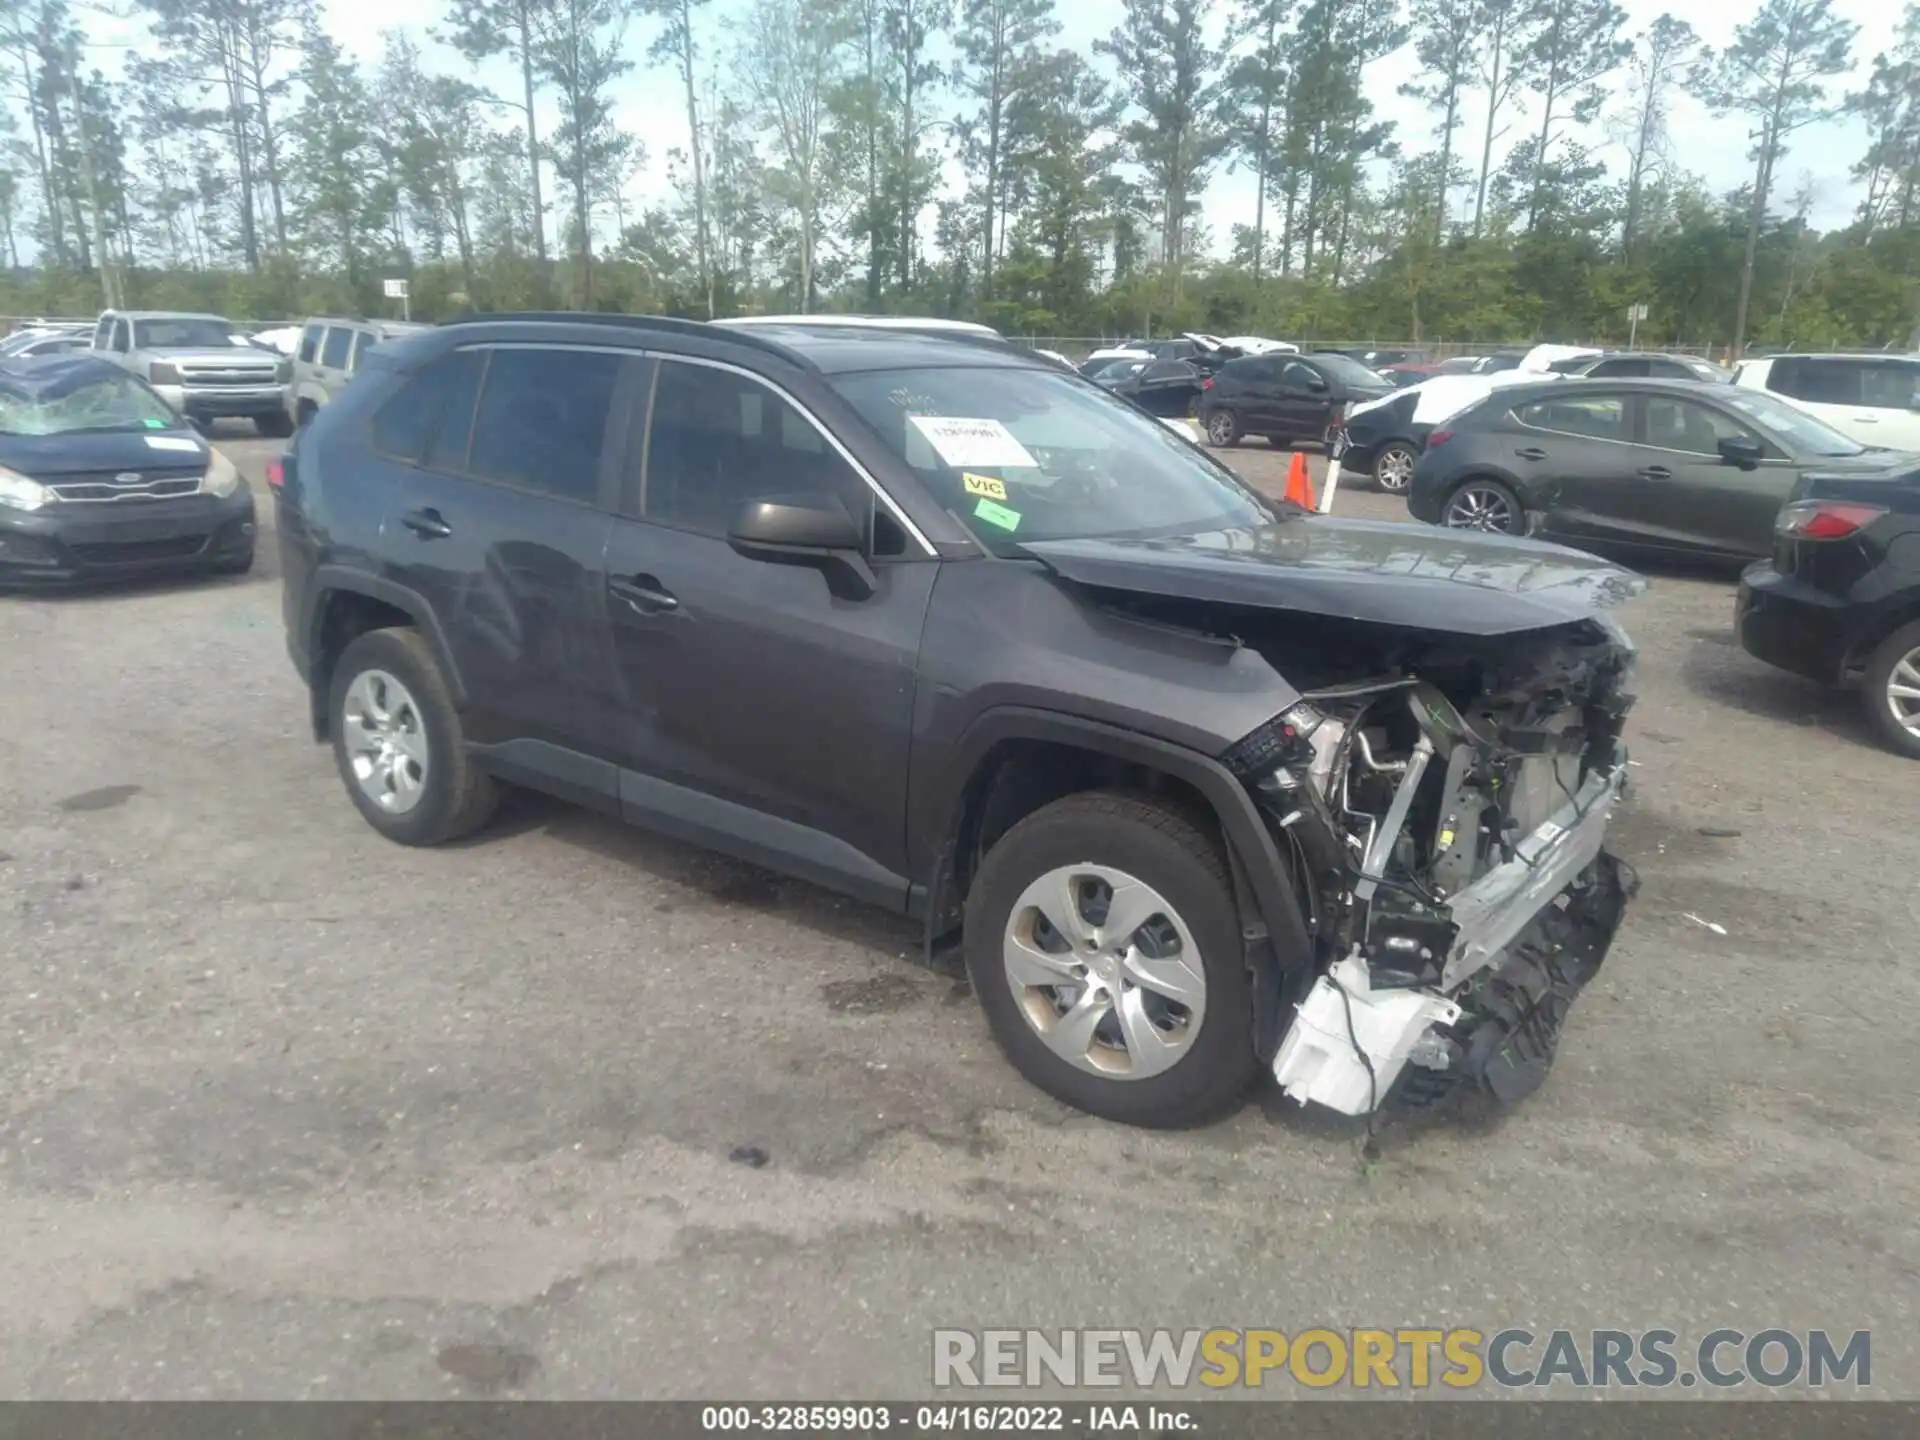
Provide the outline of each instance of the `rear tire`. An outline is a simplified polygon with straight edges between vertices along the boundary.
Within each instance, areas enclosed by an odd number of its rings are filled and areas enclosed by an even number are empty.
[[[1049,804],[1012,826],[986,854],[967,896],[964,943],[970,978],[997,1044],[1028,1081],[1069,1105],[1110,1120],[1149,1127],[1183,1127],[1213,1118],[1239,1101],[1259,1067],[1253,1040],[1251,988],[1223,846],[1188,812],[1154,798],[1111,792],[1085,792]],[[1105,924],[1122,902],[1137,919],[1125,935]],[[1062,902],[1074,905],[1058,928],[1050,922]],[[1074,1016],[1097,1014],[1101,1019],[1076,1029]]]
[[[466,752],[461,721],[448,686],[423,635],[407,627],[369,631],[350,642],[334,666],[327,700],[335,760],[349,796],[368,823],[384,837],[404,845],[431,846],[464,836],[485,823],[498,801],[494,781],[474,766]],[[382,729],[367,711],[369,695],[392,722],[383,731],[392,742],[378,761],[368,758],[381,748]],[[384,773],[390,782],[383,786],[356,766]],[[375,797],[384,789],[388,804]]]
[[[1392,441],[1381,450],[1375,460],[1372,477],[1376,487],[1386,493],[1399,495],[1407,492],[1411,485],[1413,470],[1418,458],[1412,446],[1402,441]]]
[[[1209,444],[1219,448],[1229,448],[1239,445],[1244,436],[1239,419],[1230,409],[1215,409],[1208,418],[1206,427]]]
[[[1920,620],[1901,627],[1877,646],[1869,659],[1861,692],[1867,715],[1879,739],[1891,750],[1909,759],[1920,760]]]
[[[1463,482],[1447,499],[1442,509],[1441,524],[1446,527],[1500,534],[1519,535],[1525,532],[1525,510],[1517,494],[1504,483],[1484,477],[1476,477]]]

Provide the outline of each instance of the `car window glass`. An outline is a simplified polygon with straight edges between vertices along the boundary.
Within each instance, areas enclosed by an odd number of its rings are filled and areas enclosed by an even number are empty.
[[[438,427],[443,434],[456,435],[453,465],[440,468],[457,468],[464,463],[467,436],[485,353],[468,349],[436,360],[405,381],[375,414],[370,428],[375,449],[406,461],[421,462]],[[463,415],[442,426],[440,417],[449,410],[450,397],[463,396]]]
[[[806,417],[768,387],[750,377],[702,366],[667,362],[660,369],[653,403],[645,485],[645,518],[713,535],[725,535],[747,501],[766,496],[791,494],[834,497],[864,519],[869,497],[864,484]]]
[[[1878,408],[1909,409],[1920,406],[1920,364],[1895,360],[1877,360],[1864,364],[1862,402],[1865,406]]]
[[[1624,401],[1620,396],[1560,396],[1521,407],[1516,413],[1521,423],[1530,427],[1589,438],[1620,441],[1629,440]]]
[[[129,350],[129,328],[127,322],[123,320],[117,320],[114,324],[112,333],[111,348],[116,351],[123,352]]]
[[[1685,363],[1662,359],[1639,362],[1647,367],[1642,373],[1655,378],[1694,380],[1702,377]]]
[[[348,365],[349,374],[357,371],[366,353],[378,343],[378,338],[369,331],[357,332],[353,352]]]
[[[1653,372],[1646,359],[1616,359],[1599,361],[1583,373],[1590,378],[1644,377]]]
[[[1667,396],[1647,395],[1643,400],[1647,426],[1646,443],[1660,448],[1717,456],[1719,440],[1734,437],[1755,438],[1751,431],[1729,416],[1711,407]]]
[[[328,368],[341,368],[345,366],[354,333],[349,329],[341,327],[330,327],[327,332],[321,356],[321,364]]]
[[[302,362],[312,362],[318,349],[325,326],[309,325],[303,330],[299,346],[298,357]]]
[[[1811,403],[1851,405],[1861,403],[1863,365],[1850,360],[1800,357],[1775,361],[1768,375],[1768,388]]]
[[[112,320],[104,317],[98,321],[93,334],[93,343],[96,348],[106,348],[109,343],[109,339],[112,329]]]
[[[1312,388],[1313,383],[1321,379],[1319,373],[1310,366],[1297,361],[1283,363],[1279,379],[1280,383],[1290,388],[1301,389]]]
[[[499,348],[492,352],[480,401],[473,417],[471,446],[466,468],[472,475],[584,503],[594,503],[599,499],[601,468],[612,398],[620,372],[621,356],[611,353],[555,347]],[[458,411],[458,402],[447,413],[450,422]]]

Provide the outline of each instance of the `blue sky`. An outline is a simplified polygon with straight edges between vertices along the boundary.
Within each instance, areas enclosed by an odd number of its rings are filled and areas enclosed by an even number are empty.
[[[382,31],[406,29],[434,66],[473,73],[476,80],[503,93],[517,93],[517,80],[508,67],[496,61],[474,71],[459,54],[430,43],[426,33],[444,13],[444,0],[322,0],[332,31],[351,52],[370,62],[379,55]],[[1847,172],[1865,147],[1858,122],[1835,122],[1807,129],[1797,137],[1776,185],[1776,205],[1804,186],[1811,189],[1813,222],[1826,228],[1846,222],[1860,191]],[[637,207],[665,194],[667,150],[685,142],[685,120],[674,76],[641,63],[618,86],[619,122],[646,141],[651,161],[627,186],[628,200]],[[1675,96],[1672,127],[1677,161],[1716,189],[1732,188],[1748,176],[1746,128],[1738,119],[1716,120],[1689,96]],[[1396,121],[1408,148],[1426,148],[1432,121],[1417,104],[1399,96],[1397,87],[1413,73],[1411,50],[1403,50],[1370,66],[1366,77],[1378,114]],[[1709,44],[1724,44],[1755,8],[1751,3],[1682,7],[1656,0],[1621,0],[1634,33],[1664,11],[1678,9]],[[1898,16],[1896,0],[1835,0],[1834,9],[1861,26],[1854,53],[1859,72],[1839,90],[1862,87],[1874,54],[1890,46]],[[1224,249],[1234,223],[1251,223],[1255,204],[1251,176],[1219,170],[1206,193],[1204,207],[1217,249]],[[1063,0],[1061,43],[1090,54],[1093,41],[1111,31],[1120,18],[1121,0]],[[724,47],[723,28],[745,8],[744,0],[713,0],[701,14],[709,56]],[[101,40],[138,40],[142,34],[136,23],[102,21],[90,27]],[[642,18],[631,23],[628,44],[640,63],[657,22]],[[1602,125],[1574,135],[1602,151],[1616,168],[1621,156]],[[121,51],[96,50],[94,60],[112,74]],[[1477,136],[1480,122],[1470,105],[1462,131]]]

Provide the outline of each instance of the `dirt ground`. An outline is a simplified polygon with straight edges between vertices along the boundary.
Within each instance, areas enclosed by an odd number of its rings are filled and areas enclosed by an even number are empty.
[[[1633,795],[1614,833],[1645,885],[1607,967],[1577,1007],[1547,1088],[1504,1121],[1389,1133],[1379,1162],[1362,1164],[1358,1126],[1298,1112],[1267,1084],[1234,1116],[1198,1133],[1142,1133],[1087,1119],[1028,1089],[1000,1059],[964,986],[917,963],[917,933],[898,918],[548,802],[523,798],[472,843],[420,852],[383,843],[346,802],[285,657],[271,540],[248,580],[0,604],[0,942],[11,982],[0,1000],[0,1393],[11,1397],[912,1396],[927,1391],[936,1326],[1469,1326],[1871,1329],[1875,1393],[1920,1398],[1920,1183],[1913,1034],[1920,1029],[1920,768],[1873,748],[1852,704],[1759,666],[1734,645],[1730,578],[1662,572],[1622,617],[1642,647]],[[1404,519],[1399,502],[1343,486],[1341,512]],[[1257,483],[1274,484],[1284,457],[1253,447],[1230,456]],[[258,487],[265,445],[229,444]]]

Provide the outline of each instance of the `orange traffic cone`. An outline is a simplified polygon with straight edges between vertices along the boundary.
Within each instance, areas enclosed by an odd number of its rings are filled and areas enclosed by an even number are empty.
[[[1305,455],[1298,451],[1293,451],[1291,457],[1283,498],[1311,512],[1317,509]]]

